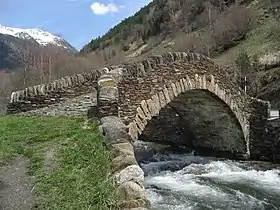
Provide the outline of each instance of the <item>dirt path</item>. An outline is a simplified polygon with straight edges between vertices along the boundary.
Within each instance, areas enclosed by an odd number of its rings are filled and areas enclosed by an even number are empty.
[[[21,157],[17,157],[9,166],[5,166],[0,169],[0,210],[30,210],[34,205],[36,200],[35,193],[35,188],[30,176],[27,175],[28,169],[27,170],[28,163],[28,159]]]

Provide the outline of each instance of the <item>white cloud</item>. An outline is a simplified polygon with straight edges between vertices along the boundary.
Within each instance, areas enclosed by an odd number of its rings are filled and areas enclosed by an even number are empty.
[[[108,13],[115,13],[119,12],[119,8],[116,4],[112,2],[113,3],[104,4],[99,2],[95,2],[93,3],[92,3],[90,7],[94,14],[99,15],[104,15]]]

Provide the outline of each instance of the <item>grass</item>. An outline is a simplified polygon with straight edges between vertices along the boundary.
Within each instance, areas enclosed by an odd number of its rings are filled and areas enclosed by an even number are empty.
[[[30,166],[29,170],[30,174],[36,178],[36,191],[40,199],[38,205],[38,209],[54,209],[58,210],[63,209],[87,209],[98,210],[109,209],[110,204],[114,204],[114,187],[112,183],[108,178],[110,162],[110,156],[103,147],[97,124],[93,122],[86,122],[86,118],[52,117],[20,117],[2,116],[0,119],[0,141],[1,145],[0,150],[0,165],[8,164],[15,156],[23,155],[29,158],[30,162]],[[52,164],[52,170],[45,168],[46,154],[50,149],[54,150],[55,160]]]

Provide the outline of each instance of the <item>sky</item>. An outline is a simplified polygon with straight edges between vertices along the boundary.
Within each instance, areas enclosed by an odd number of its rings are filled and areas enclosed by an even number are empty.
[[[152,0],[0,0],[0,24],[11,27],[26,28],[39,28],[55,35],[59,35],[76,48],[80,49],[92,39],[102,35],[115,25],[125,18],[135,13],[142,7],[149,3]]]

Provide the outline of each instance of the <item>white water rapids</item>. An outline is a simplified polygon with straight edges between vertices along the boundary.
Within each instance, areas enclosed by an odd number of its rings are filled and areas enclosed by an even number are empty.
[[[215,158],[206,158],[192,155],[194,154],[180,155],[172,154],[168,155],[158,154],[153,156],[147,161],[140,161],[140,164],[146,174],[145,185],[148,193],[148,197],[151,201],[153,210],[213,210],[229,210],[233,209],[244,210],[267,210],[280,209],[280,166],[267,163],[224,160]]]

